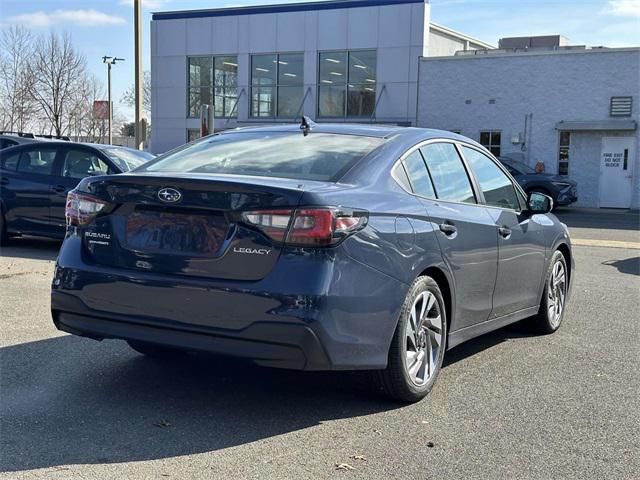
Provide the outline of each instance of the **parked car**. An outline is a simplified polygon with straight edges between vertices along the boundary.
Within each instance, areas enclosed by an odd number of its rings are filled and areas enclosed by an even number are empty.
[[[568,230],[550,213],[551,198],[534,192],[528,197],[488,150],[463,136],[435,130],[364,125],[315,125],[306,120],[302,133],[294,125],[226,131],[180,148],[123,175],[85,178],[69,195],[66,214],[70,225],[57,261],[51,296],[52,319],[59,330],[99,340],[108,338],[125,339],[136,351],[153,356],[174,356],[189,351],[206,351],[249,358],[262,365],[305,370],[371,370],[389,395],[403,401],[418,401],[430,391],[441,367],[445,350],[486,332],[525,319],[541,332],[552,333],[561,326],[574,266]]]
[[[534,169],[519,161],[506,157],[499,157],[500,161],[527,193],[536,192],[547,195],[553,199],[554,206],[568,206],[578,200],[577,191],[577,183],[574,181],[562,176],[546,173],[538,173]]]
[[[0,241],[6,240],[7,236],[25,234],[63,238],[65,233],[65,206],[68,192],[76,187],[79,181],[85,177],[125,172],[155,157],[150,154],[131,149],[107,145],[84,144],[56,141],[36,141],[0,150]]]

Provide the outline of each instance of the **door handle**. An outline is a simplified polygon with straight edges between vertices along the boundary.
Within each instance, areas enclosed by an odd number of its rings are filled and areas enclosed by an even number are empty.
[[[450,236],[456,233],[457,231],[457,227],[450,223],[446,222],[444,223],[439,225],[439,227],[440,231],[444,233],[445,235]]]
[[[500,235],[504,238],[508,238],[511,235],[512,231],[512,230],[506,227],[500,227],[498,230]]]
[[[0,184],[2,185],[6,185],[9,184],[9,179],[5,177],[2,177],[0,180]]]
[[[67,188],[61,185],[56,185],[58,186],[53,186],[51,187],[53,191],[57,193],[61,193],[65,191],[66,189]]]

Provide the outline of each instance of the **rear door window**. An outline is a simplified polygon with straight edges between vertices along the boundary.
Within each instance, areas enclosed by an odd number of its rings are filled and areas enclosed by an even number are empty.
[[[520,206],[514,185],[508,177],[489,157],[477,150],[467,147],[463,147],[462,150],[465,157],[475,174],[481,189],[482,189],[486,204],[491,206],[516,210],[520,210]]]
[[[101,175],[112,173],[112,169],[101,159],[95,154],[87,150],[75,149],[71,149],[66,151],[63,162],[62,171],[62,176],[77,179],[82,179],[88,176]]]
[[[0,138],[0,149],[8,148],[8,147],[17,145],[17,142],[15,141],[4,138]]]
[[[471,184],[470,180],[463,163],[453,143],[433,143],[421,148],[422,153],[424,157],[435,188],[435,192],[438,199],[455,202],[466,203],[477,203]]]
[[[0,152],[0,164],[3,169],[11,171],[16,171],[17,167],[18,161],[20,154],[19,152],[8,155],[4,154]]]
[[[435,198],[435,193],[424,161],[422,155],[419,150],[416,150],[404,159],[404,164],[414,192],[419,195],[430,198]]]
[[[25,173],[47,175],[51,175],[53,171],[53,167],[57,152],[57,149],[53,148],[33,148],[35,149],[23,150],[21,153],[18,164],[18,171]]]

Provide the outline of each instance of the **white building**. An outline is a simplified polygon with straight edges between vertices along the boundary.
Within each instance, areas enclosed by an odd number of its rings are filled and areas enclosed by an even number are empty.
[[[198,136],[201,104],[215,104],[216,130],[257,123],[291,122],[303,114],[320,121],[396,123],[406,125],[416,125],[419,58],[430,55],[453,55],[457,50],[491,49],[489,45],[430,22],[430,5],[424,0],[338,0],[332,1],[253,7],[154,13],[151,27],[152,117],[153,132],[152,151],[163,152]]]
[[[542,161],[547,172],[560,174],[577,181],[579,199],[575,206],[591,207],[640,208],[640,143],[638,139],[638,123],[640,119],[640,48],[590,48],[561,45],[567,41],[556,35],[554,44],[551,36],[537,39],[506,39],[500,45],[518,46],[517,40],[524,40],[524,48],[507,48],[477,52],[464,52],[454,56],[421,59],[418,125],[455,131],[481,142],[497,156],[508,156],[522,161],[532,167]]]

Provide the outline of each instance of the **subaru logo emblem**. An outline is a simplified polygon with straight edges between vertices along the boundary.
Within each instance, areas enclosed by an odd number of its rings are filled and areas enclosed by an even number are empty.
[[[167,203],[176,203],[181,200],[182,194],[177,190],[173,188],[164,188],[159,191],[157,195],[160,200]]]

